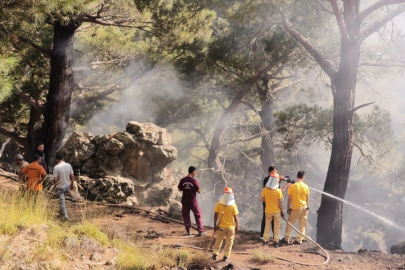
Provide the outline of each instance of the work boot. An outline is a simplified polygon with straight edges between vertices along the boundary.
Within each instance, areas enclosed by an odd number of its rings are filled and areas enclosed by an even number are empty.
[[[230,259],[228,257],[224,256],[223,259],[224,262],[226,262]]]
[[[190,231],[186,231],[185,237],[186,236],[191,236],[191,232]]]
[[[293,245],[301,245],[303,243],[296,241],[295,242],[294,240]]]
[[[206,232],[202,232],[198,234],[197,233],[196,237],[206,236]]]
[[[278,248],[280,245],[280,243],[278,242],[274,242],[273,245],[274,248]]]
[[[215,254],[213,254],[212,258],[215,262],[217,259],[217,255]]]
[[[279,244],[284,245],[289,245],[289,242],[283,238],[279,241]]]

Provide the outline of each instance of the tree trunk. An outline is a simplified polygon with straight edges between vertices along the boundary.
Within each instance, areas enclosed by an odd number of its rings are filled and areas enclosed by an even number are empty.
[[[270,96],[264,103],[260,112],[259,115],[263,124],[263,128],[262,132],[269,132],[261,135],[261,151],[260,156],[261,164],[264,175],[267,175],[268,169],[269,166],[274,165],[275,157],[273,139],[272,133],[271,133],[273,126],[273,115],[274,105],[273,98]]]
[[[333,124],[333,136],[331,156],[324,188],[324,192],[329,193],[343,199],[345,195],[349,177],[353,149],[354,129],[354,116],[353,111],[355,100],[355,91],[357,76],[360,47],[355,41],[351,40],[346,43],[342,42],[341,55],[339,70],[334,78],[331,79],[333,95],[334,95]],[[342,220],[342,210],[343,206],[342,202],[322,194],[321,205],[318,212],[317,227],[317,242],[323,245],[335,248],[341,248]]]
[[[239,105],[240,105],[243,99],[249,91],[249,87],[245,86],[237,92],[230,104],[225,110],[215,128],[211,142],[209,151],[208,162],[208,168],[216,170],[222,169],[222,165],[219,159],[219,152],[222,144],[222,140],[228,124],[229,120],[231,119]],[[217,197],[222,193],[222,191],[225,187],[225,182],[223,182],[223,178],[221,172],[212,171],[210,173],[212,181],[215,186],[215,191],[214,196]],[[223,183],[215,185],[218,181]]]
[[[28,124],[26,142],[24,145],[24,159],[30,162],[32,159],[32,153],[34,149],[35,143],[40,141],[40,136],[41,131],[35,128],[35,126],[41,119],[41,112],[40,112],[31,106],[30,111],[30,119]]]
[[[44,115],[44,124],[42,132],[45,146],[46,160],[48,165],[52,166],[56,152],[60,147],[63,139],[65,135],[69,120],[71,97],[73,86],[73,76],[72,72],[73,58],[73,49],[74,33],[78,26],[76,23],[72,22],[62,26],[59,22],[55,22],[54,27],[54,33],[53,48],[51,56],[50,88],[47,99],[46,109]]]

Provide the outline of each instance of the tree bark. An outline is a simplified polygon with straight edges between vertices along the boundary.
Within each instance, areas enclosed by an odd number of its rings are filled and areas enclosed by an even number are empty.
[[[28,124],[26,141],[24,145],[24,156],[25,160],[30,161],[32,160],[32,151],[33,153],[35,143],[40,141],[40,136],[41,131],[35,128],[35,126],[41,119],[41,112],[33,106],[31,105],[29,122]]]
[[[272,131],[273,125],[273,116],[274,104],[273,97],[269,96],[263,104],[259,115],[263,124],[263,128],[262,132],[264,133],[261,138],[261,150],[260,157],[262,168],[265,176],[268,171],[268,167],[274,164],[275,160],[274,148]]]
[[[329,193],[343,199],[345,195],[349,177],[353,149],[354,131],[354,115],[352,111],[355,103],[355,93],[360,51],[360,45],[354,38],[347,42],[342,42],[340,66],[336,75],[331,79],[334,98],[333,121],[333,136],[331,156],[324,188],[324,192]],[[342,213],[343,203],[326,195],[322,195],[321,204],[318,212],[317,227],[317,242],[323,245],[335,248],[341,248],[342,220]]]
[[[51,55],[50,89],[47,98],[47,103],[44,115],[44,124],[42,132],[45,147],[46,159],[48,165],[52,166],[56,152],[61,146],[62,141],[65,135],[69,120],[71,97],[73,86],[73,76],[72,72],[73,58],[73,51],[74,33],[79,25],[75,22],[71,22],[62,26],[59,22],[55,22],[54,27],[54,34],[53,49]]]

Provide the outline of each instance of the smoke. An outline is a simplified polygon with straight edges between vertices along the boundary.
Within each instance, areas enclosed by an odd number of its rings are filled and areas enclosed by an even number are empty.
[[[124,70],[127,77],[131,78],[130,84],[120,95],[118,102],[112,104],[100,113],[93,116],[90,120],[86,129],[93,134],[104,134],[123,129],[123,125],[132,120],[142,122],[155,122],[158,113],[168,108],[170,104],[179,100],[184,94],[184,89],[179,79],[177,72],[172,68],[165,64],[160,64],[150,70],[144,70],[142,62],[132,63],[129,67]]]

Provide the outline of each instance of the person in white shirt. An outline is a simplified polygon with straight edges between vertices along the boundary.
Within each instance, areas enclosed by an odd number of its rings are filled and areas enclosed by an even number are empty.
[[[69,219],[67,213],[65,202],[66,193],[67,193],[74,188],[74,175],[72,167],[70,164],[63,161],[63,156],[58,153],[55,158],[57,165],[55,165],[53,170],[54,182],[59,199],[60,203],[60,210],[61,218],[67,220]]]

